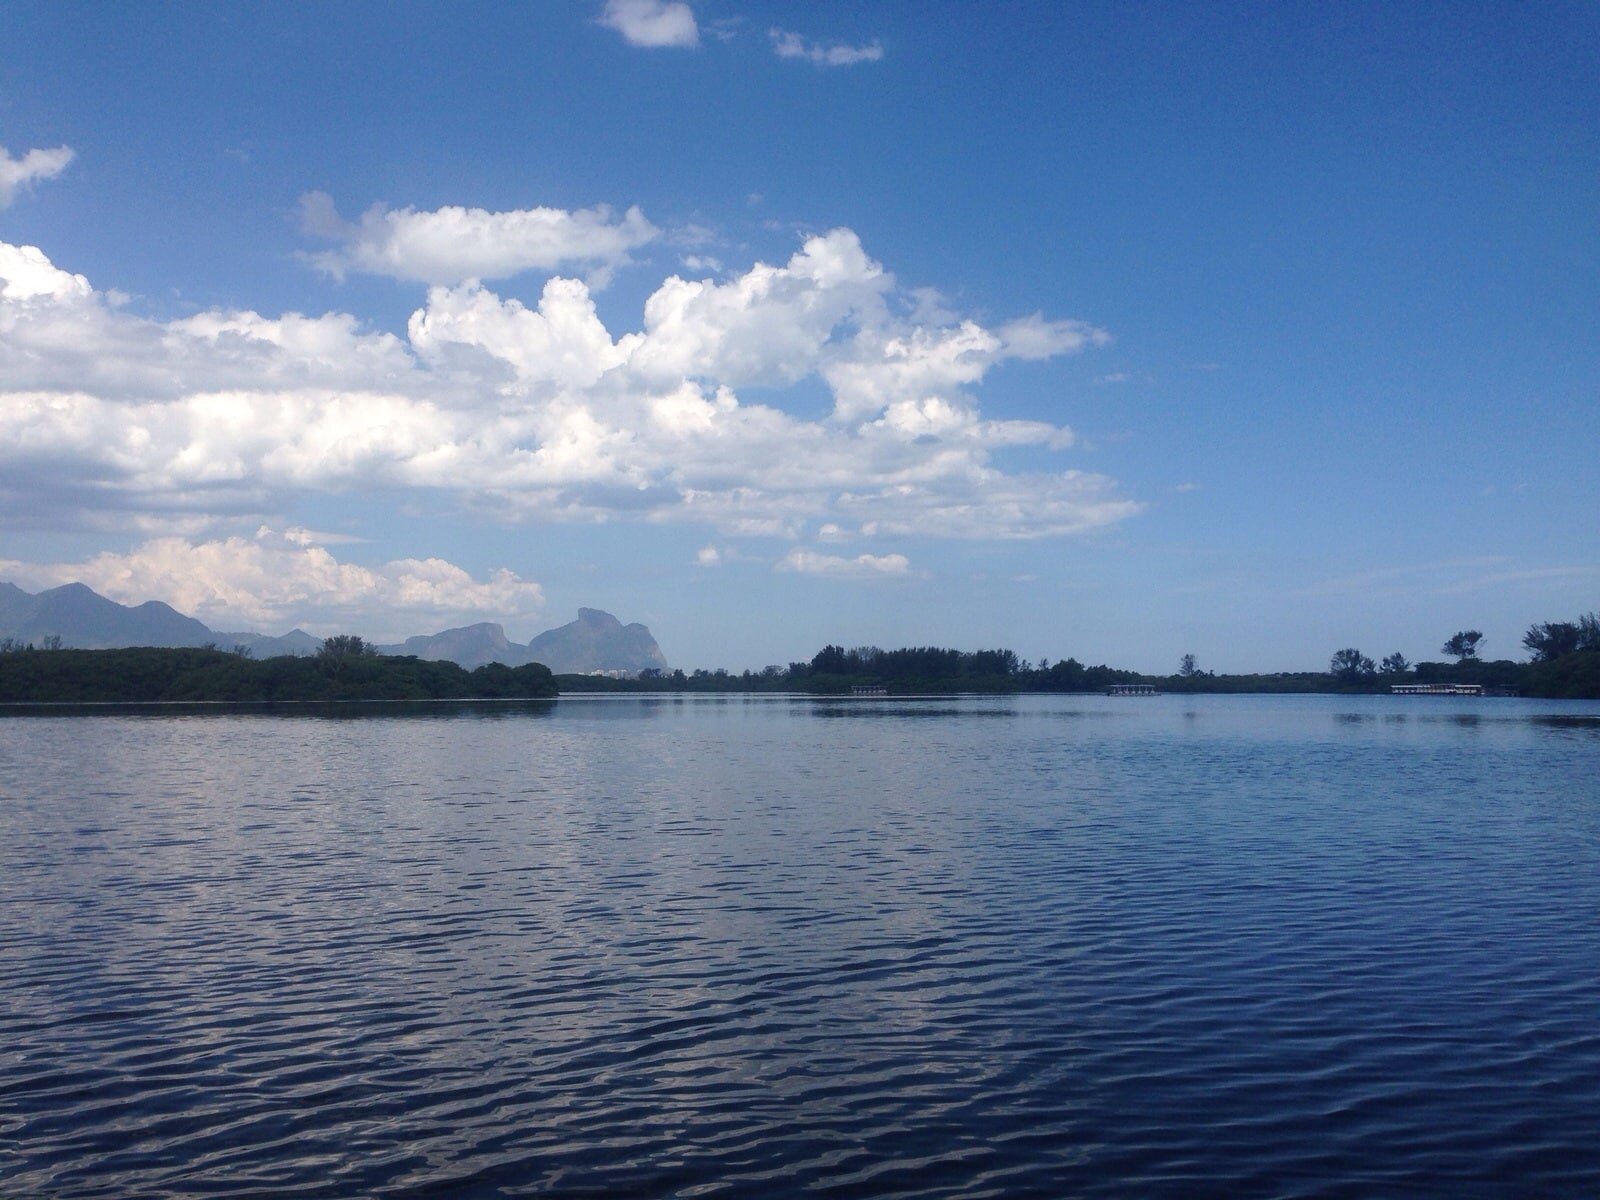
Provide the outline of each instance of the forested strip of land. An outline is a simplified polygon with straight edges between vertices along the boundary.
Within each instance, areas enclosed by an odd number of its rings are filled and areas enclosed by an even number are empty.
[[[84,703],[203,701],[248,702],[549,698],[558,694],[549,669],[537,663],[515,668],[493,663],[469,672],[454,663],[377,655],[365,652],[256,660],[216,649],[142,648],[104,650],[22,649],[0,654],[0,703]]]

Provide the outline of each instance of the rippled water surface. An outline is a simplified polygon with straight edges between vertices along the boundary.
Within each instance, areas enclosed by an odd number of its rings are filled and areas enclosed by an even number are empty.
[[[1028,698],[912,702],[747,698],[570,698],[545,706],[406,708],[286,714],[173,710],[0,717],[0,1196],[548,1196],[1596,1195],[1600,1181],[1600,705],[1433,698]]]

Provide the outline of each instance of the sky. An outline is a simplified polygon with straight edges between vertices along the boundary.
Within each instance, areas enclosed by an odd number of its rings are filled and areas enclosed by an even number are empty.
[[[1485,657],[1521,657],[1526,627],[1600,608],[1600,8],[1593,4],[844,4],[588,0],[527,5],[106,5],[59,2],[0,6],[0,577],[32,590],[78,579],[123,603],[159,598],[221,630],[355,632],[381,641],[488,620],[522,641],[593,606],[650,626],[673,666],[741,669],[810,658],[823,644],[942,645],[1171,672],[1186,652],[1213,671],[1323,669],[1337,648],[1427,660],[1456,629],[1483,630]]]

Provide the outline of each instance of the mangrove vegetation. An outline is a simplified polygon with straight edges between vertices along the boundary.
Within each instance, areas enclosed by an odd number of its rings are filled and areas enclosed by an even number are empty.
[[[1030,662],[1005,649],[966,651],[930,646],[895,649],[826,645],[810,659],[753,671],[647,669],[634,678],[552,673],[538,662],[515,667],[492,663],[469,671],[448,661],[379,654],[359,636],[329,637],[314,656],[253,659],[245,648],[62,649],[55,638],[38,647],[0,638],[0,703],[63,702],[408,700],[546,698],[562,692],[795,692],[817,694],[1083,693],[1103,691],[1116,684],[1143,684],[1176,693],[1386,693],[1396,684],[1481,685],[1487,692],[1554,698],[1600,698],[1600,618],[1591,612],[1573,621],[1535,623],[1522,640],[1532,661],[1481,658],[1482,633],[1471,629],[1453,634],[1441,647],[1454,661],[1410,662],[1398,651],[1376,660],[1354,646],[1335,650],[1325,671],[1219,675],[1200,666],[1196,654],[1184,654],[1176,673],[1162,677],[1103,665],[1087,666],[1075,658]]]
[[[468,671],[453,663],[372,654],[358,637],[334,638],[314,657],[281,656],[258,661],[239,653],[210,648],[144,648],[95,650],[15,648],[0,654],[0,703],[211,702],[315,702],[372,700],[533,699],[554,697],[558,692],[550,670],[538,663],[513,668],[494,663]]]

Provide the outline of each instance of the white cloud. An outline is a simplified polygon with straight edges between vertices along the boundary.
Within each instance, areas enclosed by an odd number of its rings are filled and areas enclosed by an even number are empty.
[[[979,381],[1003,351],[1003,343],[992,333],[970,320],[955,326],[864,332],[860,340],[863,353],[837,356],[822,368],[835,396],[835,416],[844,421],[864,419],[889,411],[888,421],[905,424],[923,417],[934,421],[933,411],[943,401],[943,419],[959,422],[968,407],[959,399],[963,388]]]
[[[949,299],[936,287],[924,286],[906,290],[906,296],[911,306],[911,319],[915,324],[944,325],[959,323],[959,315],[951,306]]]
[[[178,537],[153,538],[125,554],[106,552],[77,563],[38,565],[0,560],[0,573],[26,587],[48,587],[78,581],[119,602],[135,604],[157,598],[221,631],[278,633],[297,626],[321,635],[353,630],[378,641],[399,639],[425,629],[484,620],[525,620],[539,611],[544,599],[539,585],[501,568],[480,581],[458,566],[441,559],[401,559],[370,567],[337,560],[310,531],[292,528],[280,533],[262,526],[254,536],[196,542]],[[374,617],[387,624],[373,627]]]
[[[699,41],[699,33],[694,13],[688,4],[671,0],[607,0],[600,23],[616,30],[632,45],[649,48],[670,47],[696,47]]]
[[[654,240],[660,233],[635,206],[618,217],[608,206],[572,211],[544,207],[498,212],[449,205],[433,211],[390,210],[379,204],[368,209],[357,222],[344,221],[325,192],[309,192],[300,198],[302,226],[308,233],[340,243],[337,249],[307,255],[308,260],[337,279],[352,271],[434,284],[503,278],[531,270],[548,271],[580,265],[601,276],[628,262],[630,252]]]
[[[58,270],[37,247],[11,245],[0,241],[0,299],[15,302],[42,299],[64,304],[92,297],[93,290],[86,277]]]
[[[919,306],[845,228],[811,237],[783,264],[757,264],[717,282],[667,278],[645,303],[641,329],[615,334],[599,319],[589,288],[579,279],[550,278],[533,308],[474,283],[431,288],[403,337],[369,329],[349,313],[267,315],[214,309],[168,323],[141,317],[29,246],[0,248],[0,526],[229,533],[244,519],[276,521],[302,495],[385,489],[402,502],[429,494],[501,521],[636,520],[694,523],[736,536],[795,537],[822,524],[858,536],[913,534],[970,538],[1027,538],[1074,534],[1110,525],[1140,510],[1106,477],[1074,471],[1013,474],[999,460],[1010,448],[1068,449],[1073,432],[1049,421],[996,419],[981,412],[973,390],[1005,359],[1080,352],[1106,340],[1092,326],[1034,316],[990,328]],[[779,387],[810,379],[832,389],[833,412],[811,419],[740,396],[745,386]]]
[[[901,554],[891,554],[879,556],[864,554],[852,559],[796,548],[776,564],[775,570],[845,579],[868,579],[906,576],[910,574],[909,560]]]
[[[940,480],[937,487],[892,486],[872,491],[849,492],[839,496],[837,509],[856,518],[867,536],[915,534],[970,539],[1014,539],[1076,535],[1108,527],[1143,511],[1143,504],[1119,497],[1114,481],[1105,476],[1073,470],[1058,474],[1009,475],[989,468],[975,468],[963,481]]]
[[[1512,558],[1502,555],[1472,555],[1437,561],[1371,569],[1318,581],[1288,593],[1297,596],[1328,596],[1332,595],[1429,597],[1454,595],[1531,581],[1600,577],[1600,564],[1580,564],[1531,567],[1518,565]]]
[[[722,561],[722,555],[715,545],[708,545],[701,548],[696,555],[696,565],[703,567],[712,567],[720,565]]]
[[[1075,352],[1090,346],[1100,347],[1110,344],[1111,338],[1107,333],[1079,321],[1046,319],[1039,312],[1029,316],[1011,321],[999,327],[998,332],[1007,356],[1027,360],[1038,360]]]
[[[645,303],[645,334],[633,344],[632,366],[641,373],[658,379],[713,378],[732,387],[750,384],[778,385],[795,382],[816,369],[823,351],[848,317],[876,324],[886,316],[881,295],[892,286],[892,279],[865,253],[854,233],[840,229],[810,238],[783,268],[757,263],[750,271],[723,284],[669,277]]]
[[[541,383],[577,388],[594,386],[606,372],[624,363],[626,352],[614,344],[598,317],[587,288],[579,281],[558,278],[546,282],[537,310],[531,311],[516,299],[504,300],[474,284],[455,289],[437,288],[430,290],[427,306],[413,314],[408,326],[412,347],[429,362],[443,363],[466,347],[485,353],[495,362],[511,367],[524,388]]]
[[[884,52],[881,43],[875,40],[867,45],[855,46],[839,43],[829,45],[807,39],[796,33],[773,27],[769,32],[774,52],[779,58],[805,60],[819,67],[843,67],[882,60]]]
[[[291,527],[284,530],[282,536],[291,543],[304,546],[317,545],[346,545],[368,543],[370,539],[353,535],[314,530],[303,527]],[[266,527],[257,532],[261,536]]]
[[[8,207],[17,196],[35,182],[53,178],[62,173],[75,157],[75,152],[67,146],[50,149],[31,149],[18,158],[12,158],[4,146],[0,146],[0,210]]]

